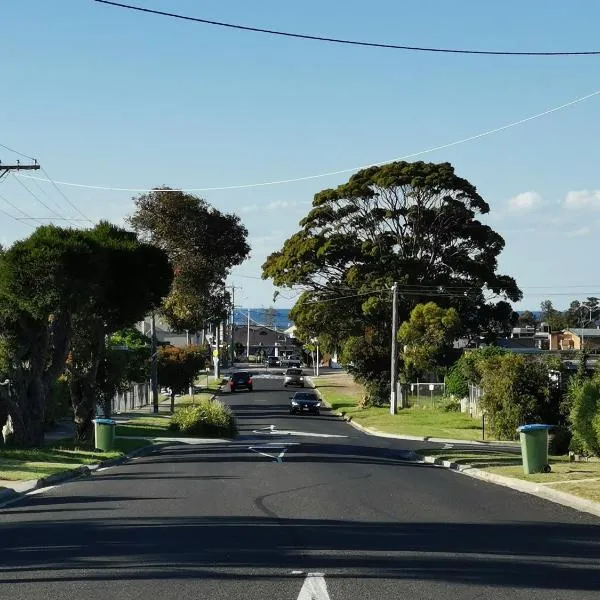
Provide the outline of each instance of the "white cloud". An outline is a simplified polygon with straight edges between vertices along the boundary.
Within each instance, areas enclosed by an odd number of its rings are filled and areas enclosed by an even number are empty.
[[[591,228],[587,226],[567,232],[566,235],[569,237],[580,237],[585,236],[591,233]]]
[[[508,203],[510,212],[525,212],[533,210],[539,207],[542,203],[542,199],[539,193],[533,191],[529,191],[517,195],[509,199]]]
[[[268,204],[266,207],[269,210],[276,210],[290,207],[291,206],[295,205],[295,203],[282,200],[277,200]]]
[[[245,212],[244,213],[248,212],[252,212],[258,210],[258,205],[254,204],[250,205],[244,206],[241,208],[241,212]]]
[[[569,191],[566,196],[564,203],[565,207],[574,209],[591,208],[600,209],[600,190],[580,190],[578,191]]]

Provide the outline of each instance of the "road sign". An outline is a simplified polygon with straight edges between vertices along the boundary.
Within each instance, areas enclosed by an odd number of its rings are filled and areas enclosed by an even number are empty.
[[[219,352],[218,349],[214,349],[212,352],[212,356],[216,358],[217,357],[219,356]]]

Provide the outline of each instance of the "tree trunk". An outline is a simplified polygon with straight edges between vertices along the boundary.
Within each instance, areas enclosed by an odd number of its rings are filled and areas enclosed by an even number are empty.
[[[93,392],[90,394],[89,385],[83,390],[83,385],[79,395],[79,401],[73,402],[74,420],[76,428],[74,436],[75,442],[84,443],[93,441],[93,423],[95,404],[95,396]]]
[[[74,415],[74,420],[76,428],[74,438],[76,442],[85,443],[93,440],[93,419],[95,415],[98,391],[97,386],[97,378],[100,364],[103,358],[105,350],[105,329],[102,321],[98,320],[94,323],[85,322],[80,330],[76,329],[77,337],[73,339],[72,361],[69,367],[70,392]]]
[[[170,411],[173,415],[175,411],[175,392],[173,391],[171,391],[170,400],[171,398],[170,407]]]

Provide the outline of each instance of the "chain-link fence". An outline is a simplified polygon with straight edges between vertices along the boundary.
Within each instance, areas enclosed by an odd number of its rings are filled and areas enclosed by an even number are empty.
[[[150,388],[150,384],[146,382],[147,383],[132,383],[126,391],[116,394],[112,400],[111,409],[111,413],[123,413],[149,405],[152,397]]]
[[[440,404],[445,394],[445,383],[416,382],[418,383],[410,383],[404,386],[405,396],[402,403],[407,407],[414,406],[425,408],[434,408]]]

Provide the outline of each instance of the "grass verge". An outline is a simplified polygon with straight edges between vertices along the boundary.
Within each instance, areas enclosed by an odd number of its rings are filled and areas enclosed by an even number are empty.
[[[115,450],[108,452],[99,452],[92,449],[76,446],[71,439],[61,440],[43,448],[37,449],[16,449],[6,448],[0,449],[0,480],[15,481],[37,479],[84,465],[96,464],[101,461],[116,458],[150,444],[150,440],[141,438],[137,440],[116,440]]]
[[[424,437],[434,437],[473,441],[482,440],[482,426],[481,421],[459,412],[447,412],[433,408],[413,407],[399,410],[397,415],[391,415],[387,407],[360,408],[359,403],[362,396],[362,389],[347,372],[324,376],[312,379],[314,384],[326,402],[334,409],[352,417],[353,421],[376,432]]]

